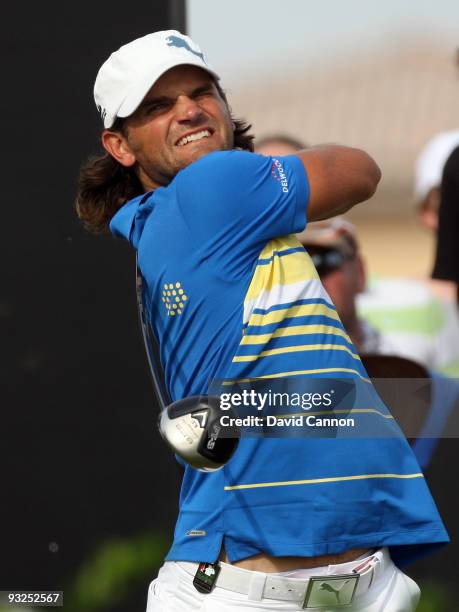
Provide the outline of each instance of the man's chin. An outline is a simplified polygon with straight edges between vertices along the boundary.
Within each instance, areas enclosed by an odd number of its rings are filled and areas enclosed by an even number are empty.
[[[216,143],[205,143],[207,144],[198,147],[194,147],[192,150],[186,151],[186,154],[183,159],[183,163],[182,168],[198,160],[208,154],[217,151],[223,150],[223,147],[215,144]]]

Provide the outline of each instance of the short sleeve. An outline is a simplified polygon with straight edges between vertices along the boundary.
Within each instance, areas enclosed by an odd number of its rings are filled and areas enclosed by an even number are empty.
[[[184,169],[175,179],[177,199],[180,212],[194,240],[211,254],[219,253],[224,256],[249,255],[258,252],[271,239],[302,231],[306,224],[306,211],[309,194],[309,185],[305,169],[300,159],[295,156],[273,158],[242,151],[213,152]]]

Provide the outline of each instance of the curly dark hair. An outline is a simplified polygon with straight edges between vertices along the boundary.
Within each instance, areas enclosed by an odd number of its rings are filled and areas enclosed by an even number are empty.
[[[100,155],[90,157],[82,166],[79,173],[75,205],[77,213],[85,228],[92,233],[107,233],[110,221],[113,216],[123,205],[127,201],[145,192],[134,167],[125,167],[120,164],[108,153],[104,152]],[[252,126],[245,121],[233,117],[225,93],[216,82],[217,89],[230,111],[234,126],[234,148],[250,151],[254,150],[253,142],[254,136],[249,133]],[[127,124],[126,119],[117,118],[111,130],[120,132],[127,137]]]

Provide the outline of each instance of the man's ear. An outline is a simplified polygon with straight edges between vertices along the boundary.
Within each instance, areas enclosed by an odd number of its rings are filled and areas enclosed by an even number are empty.
[[[122,165],[126,167],[130,167],[134,165],[136,161],[135,155],[130,148],[126,138],[119,132],[106,129],[102,132],[101,141],[104,148],[112,157]]]

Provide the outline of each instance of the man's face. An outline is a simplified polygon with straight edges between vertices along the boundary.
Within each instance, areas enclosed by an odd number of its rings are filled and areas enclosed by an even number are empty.
[[[353,256],[344,256],[334,249],[329,249],[321,247],[310,247],[306,246],[306,250],[310,253],[314,262],[317,255],[322,259],[316,261],[316,266],[322,283],[336,308],[342,322],[345,328],[352,326],[356,316],[356,296],[363,291],[365,287],[365,274],[362,259],[358,253]],[[340,264],[326,266],[322,265],[318,265],[318,261],[324,261],[324,258],[328,258],[327,261],[331,262],[335,259],[340,261]]]
[[[233,145],[233,125],[227,105],[220,95],[213,79],[205,70],[191,66],[178,66],[165,73],[152,87],[137,110],[127,121],[127,145],[133,154],[139,173],[139,178],[147,191],[169,183],[179,171],[204,155],[213,151],[231,149]]]
[[[342,322],[345,328],[349,325],[349,323],[355,315],[356,304],[355,303],[356,297],[361,290],[359,270],[357,260],[344,262],[340,268],[321,277],[321,281],[335,306]]]

